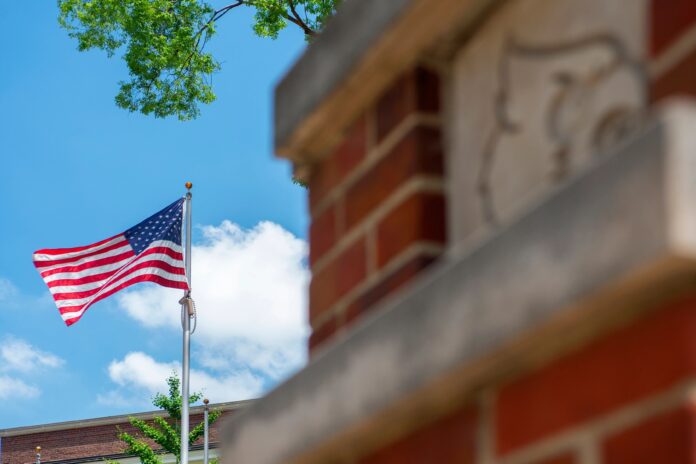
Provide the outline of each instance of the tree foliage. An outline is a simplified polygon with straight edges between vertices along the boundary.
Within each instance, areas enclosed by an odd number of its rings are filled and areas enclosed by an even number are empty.
[[[254,31],[258,36],[276,38],[281,30],[291,24],[300,28],[308,40],[318,32],[342,0],[238,0],[217,8],[202,0],[58,0],[59,22],[77,42],[79,50],[102,49],[110,56],[122,51],[130,76],[129,80],[119,82],[120,90],[116,97],[116,104],[125,109],[159,117],[176,116],[182,120],[195,118],[199,113],[199,104],[213,102],[215,98],[211,83],[211,75],[220,69],[220,63],[204,47],[215,34],[218,21],[229,12],[239,7],[247,7],[255,10]]]
[[[119,431],[118,438],[126,444],[125,453],[137,456],[143,464],[162,464],[160,456],[144,439],[150,439],[162,448],[176,457],[176,462],[180,464],[181,428],[181,419],[182,399],[179,379],[174,375],[167,379],[169,390],[167,395],[159,393],[153,399],[153,405],[167,412],[169,417],[155,417],[152,425],[140,419],[132,417],[128,419],[131,424],[140,431],[140,436],[134,436],[128,433]],[[189,443],[193,443],[204,434],[204,421],[201,422],[189,430]],[[213,424],[220,416],[220,411],[212,410],[209,414],[209,425]],[[193,393],[188,400],[191,405],[202,399],[202,393]],[[112,461],[108,461],[109,464],[119,464]],[[210,462],[215,463],[215,459]]]

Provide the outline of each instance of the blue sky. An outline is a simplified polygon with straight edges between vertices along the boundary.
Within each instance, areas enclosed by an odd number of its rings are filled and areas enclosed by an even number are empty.
[[[250,397],[272,386],[303,362],[305,285],[306,226],[305,191],[291,182],[290,165],[272,156],[272,87],[305,47],[302,35],[289,29],[275,42],[252,35],[250,12],[238,10],[225,17],[209,47],[224,64],[213,80],[218,101],[202,109],[202,116],[195,121],[159,120],[118,109],[113,101],[119,79],[125,77],[124,64],[97,51],[79,54],[74,43],[56,23],[56,2],[0,2],[0,39],[3,62],[0,77],[0,196],[2,200],[0,254],[0,428],[125,413],[148,409],[148,400],[180,358],[180,332],[172,321],[178,319],[177,294],[145,284],[122,295],[97,304],[73,327],[65,327],[31,261],[31,253],[38,248],[86,245],[125,230],[182,195],[185,180],[194,182],[194,240],[197,245],[193,269],[194,292],[202,321],[192,348],[198,386],[211,395],[211,402]]]

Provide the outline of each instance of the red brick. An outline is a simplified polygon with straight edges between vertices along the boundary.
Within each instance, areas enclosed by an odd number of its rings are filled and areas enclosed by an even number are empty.
[[[339,328],[339,324],[336,317],[333,317],[323,323],[320,327],[314,329],[309,339],[309,349],[310,353],[316,349],[319,346],[329,339],[333,337]]]
[[[327,252],[333,247],[336,242],[336,209],[335,205],[331,205],[319,215],[312,219],[309,235],[310,253],[309,257],[310,265],[312,265]]]
[[[410,114],[417,112],[428,113],[437,113],[440,108],[440,88],[439,77],[434,72],[420,67],[407,72],[396,81],[382,96],[377,103],[376,118],[378,142],[380,141]]]
[[[449,463],[466,464],[475,462],[477,430],[477,412],[472,408],[463,408],[455,413],[439,419],[389,445],[360,461],[360,464],[406,464]]]
[[[567,453],[562,455],[540,461],[536,461],[530,464],[576,464],[578,461],[575,454],[571,453]]]
[[[2,438],[2,451],[0,463],[4,464],[35,463],[35,446],[41,446],[42,462],[61,460],[75,460],[119,454],[123,453],[125,446],[117,437],[117,426],[123,431],[138,436],[140,432],[128,423],[125,417],[121,423],[105,425],[86,425],[68,429],[45,432],[32,433]],[[218,421],[211,428],[210,440],[213,445],[218,444],[218,430],[220,422]],[[191,415],[191,423],[195,425],[202,420],[202,414]],[[153,441],[145,440],[152,445]]]
[[[367,273],[366,260],[366,245],[364,237],[359,239],[331,261],[319,272],[314,274],[310,286],[310,322],[327,310],[341,298],[365,279]]]
[[[309,182],[309,193],[310,209],[314,209],[319,202],[333,189],[341,183],[365,157],[367,150],[367,126],[365,117],[361,117],[348,131],[342,143],[325,159],[315,166]]]
[[[414,244],[420,242],[431,242],[444,243],[446,239],[445,220],[445,203],[443,195],[432,193],[417,193],[407,199],[386,215],[377,227],[377,257],[378,267],[382,268],[398,255]]]
[[[651,0],[650,14],[651,28],[651,51],[654,57],[670,46],[677,38],[691,27],[696,25],[696,2],[693,0]]]
[[[403,184],[418,175],[442,176],[443,170],[443,159],[441,134],[439,130],[425,127],[416,127],[405,136],[384,158],[352,185],[346,194],[346,230],[356,225]]]
[[[696,96],[696,47],[690,54],[661,77],[657,81],[653,83],[651,91],[651,99],[655,101],[674,95],[687,95]]]
[[[694,440],[696,436],[696,430],[694,426],[694,406],[684,406],[684,407],[662,414],[609,438],[602,447],[603,457],[603,464],[653,464],[657,463],[684,464],[696,463],[696,451]]]
[[[367,152],[367,120],[364,115],[354,124],[348,132],[344,141],[337,148],[333,153],[336,163],[337,172],[339,181],[344,179],[348,175],[357,167],[364,158]]]
[[[496,441],[499,454],[504,454],[561,431],[655,394],[696,373],[696,298],[692,297],[669,305],[629,326],[608,335],[583,349],[502,387],[497,398],[496,413]]]
[[[351,323],[369,311],[384,298],[395,293],[407,283],[411,281],[424,269],[434,262],[436,258],[428,255],[422,255],[414,258],[396,270],[391,273],[360,296],[349,306],[347,314],[347,324]]]

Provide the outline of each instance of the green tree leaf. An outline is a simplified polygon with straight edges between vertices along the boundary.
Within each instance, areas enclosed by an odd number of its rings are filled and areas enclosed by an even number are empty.
[[[180,463],[181,431],[181,411],[182,401],[179,378],[173,375],[166,379],[169,388],[168,395],[158,393],[153,399],[153,405],[168,412],[169,420],[163,417],[155,417],[152,424],[134,417],[129,418],[129,423],[141,432],[138,437],[119,430],[117,436],[126,446],[124,452],[138,457],[142,464],[158,464],[162,463],[156,450],[151,447],[144,439],[149,439],[155,442],[162,449],[174,455],[177,463]],[[189,443],[193,443],[203,434],[205,424],[203,420],[191,429],[189,436]],[[207,424],[212,425],[220,416],[222,412],[215,410],[210,410]],[[202,398],[202,393],[194,393],[189,396],[189,403],[194,404]],[[108,464],[116,464],[109,461]]]
[[[217,22],[229,12],[239,7],[255,9],[254,31],[258,36],[274,38],[290,24],[300,27],[308,41],[322,28],[327,20],[335,11],[341,0],[237,0],[217,8],[201,0],[58,0],[60,24],[77,43],[80,51],[99,49],[111,56],[121,52],[129,73],[129,80],[119,82],[119,91],[115,98],[116,104],[122,108],[161,118],[175,116],[184,121],[199,116],[199,105],[213,102],[216,97],[212,89],[211,76],[220,69],[220,62],[205,50],[206,43],[215,36]]]

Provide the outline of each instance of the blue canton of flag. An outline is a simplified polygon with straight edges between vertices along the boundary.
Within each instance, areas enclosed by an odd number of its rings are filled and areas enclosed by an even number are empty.
[[[125,237],[138,256],[141,253],[146,249],[154,242],[160,240],[166,240],[181,246],[183,206],[184,200],[181,199],[159,212],[146,219],[140,223],[124,232]]]

